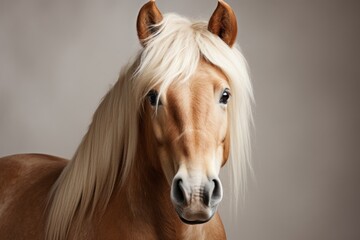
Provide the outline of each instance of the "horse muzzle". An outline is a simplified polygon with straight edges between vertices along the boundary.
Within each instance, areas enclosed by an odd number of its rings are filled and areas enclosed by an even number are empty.
[[[210,220],[215,213],[217,209],[218,205],[222,199],[223,192],[221,183],[218,177],[210,178],[206,178],[202,181],[197,178],[191,178],[183,176],[179,176],[178,173],[172,181],[171,192],[171,199],[177,213],[182,221],[187,224],[199,224],[204,223]]]

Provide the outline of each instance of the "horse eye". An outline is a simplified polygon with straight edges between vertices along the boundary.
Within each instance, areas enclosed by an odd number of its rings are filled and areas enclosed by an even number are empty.
[[[147,97],[148,96],[149,101],[152,106],[156,106],[156,104],[161,105],[163,104],[161,103],[160,99],[158,103],[158,92],[154,90],[152,90],[148,93]]]
[[[224,92],[223,92],[219,102],[222,104],[227,104],[229,99],[231,95],[229,91],[229,89],[225,89]]]

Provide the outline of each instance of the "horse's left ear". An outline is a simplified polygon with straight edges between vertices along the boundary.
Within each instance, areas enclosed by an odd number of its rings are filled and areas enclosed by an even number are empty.
[[[162,21],[163,18],[161,13],[157,7],[155,1],[156,0],[151,0],[147,3],[140,9],[137,20],[137,31],[139,39],[142,45],[144,46],[145,44],[146,39],[150,37],[156,30],[153,25],[157,24]]]
[[[236,17],[231,7],[226,3],[222,0],[219,0],[218,3],[216,10],[215,10],[210,19],[208,25],[208,30],[214,34],[219,36],[225,43],[231,47],[232,47],[235,42],[237,34],[237,22]]]

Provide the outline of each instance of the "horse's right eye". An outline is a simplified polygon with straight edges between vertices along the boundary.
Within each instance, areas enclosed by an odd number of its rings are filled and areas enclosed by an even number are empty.
[[[156,106],[157,104],[160,105],[162,104],[160,100],[158,102],[158,92],[154,90],[152,90],[148,93],[147,97],[148,96],[149,101],[152,106]]]

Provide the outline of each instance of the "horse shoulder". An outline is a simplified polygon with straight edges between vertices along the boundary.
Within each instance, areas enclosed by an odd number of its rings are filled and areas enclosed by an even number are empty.
[[[47,155],[39,154],[23,154],[19,155],[14,155],[0,158],[0,236],[5,237],[4,239],[39,239],[39,234],[43,234],[43,227],[45,223],[44,214],[46,207],[49,191],[67,162],[65,159]],[[22,228],[22,232],[17,230]]]

